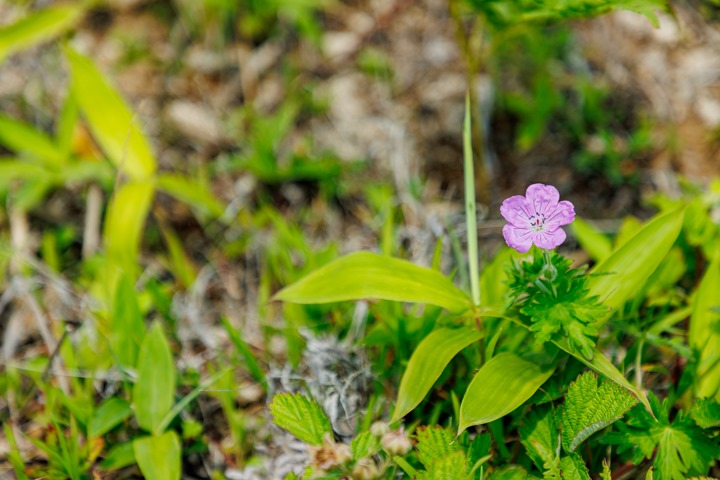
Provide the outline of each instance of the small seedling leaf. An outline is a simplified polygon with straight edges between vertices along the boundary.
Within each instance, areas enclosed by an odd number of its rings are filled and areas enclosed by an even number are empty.
[[[286,430],[299,439],[308,444],[317,446],[322,444],[325,435],[332,435],[332,428],[329,420],[317,402],[301,394],[283,393],[275,396],[269,408],[273,416],[273,423]]]

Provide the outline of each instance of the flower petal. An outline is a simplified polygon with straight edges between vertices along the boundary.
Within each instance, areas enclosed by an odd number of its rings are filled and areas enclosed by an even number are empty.
[[[546,215],[554,209],[558,203],[559,199],[559,192],[554,186],[542,184],[531,184],[527,189],[526,192],[527,203],[533,208],[532,214],[536,213]]]
[[[502,232],[506,242],[510,247],[516,249],[519,253],[524,253],[528,251],[532,245],[533,232],[528,228],[519,228],[507,223],[503,228]]]
[[[563,229],[559,228],[551,232],[549,231],[533,232],[532,239],[533,243],[540,248],[549,249],[553,249],[563,243],[566,238],[566,234]]]
[[[546,230],[549,231],[554,231],[561,226],[566,225],[574,221],[575,217],[574,205],[568,201],[560,201],[553,211],[548,212],[545,220]]]
[[[519,195],[515,195],[504,200],[500,208],[500,213],[506,220],[516,227],[523,228],[527,228],[529,225],[529,219],[531,215],[529,210],[530,208],[524,196]]]

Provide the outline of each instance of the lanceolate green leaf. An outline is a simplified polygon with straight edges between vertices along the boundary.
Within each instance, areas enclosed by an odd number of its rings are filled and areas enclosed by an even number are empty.
[[[0,143],[20,155],[27,156],[28,154],[48,166],[58,167],[63,162],[64,158],[59,147],[55,144],[53,140],[44,133],[24,123],[0,114]]]
[[[207,187],[206,185],[195,180],[177,175],[171,174],[163,174],[158,176],[157,181],[157,188],[169,194],[195,208],[205,215],[213,217],[220,217],[224,211],[224,206]]]
[[[447,365],[461,350],[482,338],[483,334],[478,330],[471,328],[465,327],[458,329],[443,328],[433,332],[424,339],[413,352],[400,384],[396,406],[391,422],[398,420],[414,409],[428,393]]]
[[[138,377],[133,388],[133,404],[137,421],[140,427],[157,435],[161,433],[158,428],[166,415],[171,409],[173,405],[176,384],[175,369],[172,355],[165,335],[159,323],[154,323],[145,337],[140,350],[137,368]]]
[[[470,383],[463,399],[460,409],[459,434],[471,426],[487,423],[497,419],[513,411],[534,394],[538,389],[550,376],[554,370],[554,366],[547,368],[543,368],[537,364],[523,359],[513,353],[503,352],[494,357],[481,368]]]
[[[179,439],[175,431],[169,431],[161,435],[144,437],[134,440],[133,447],[135,458],[144,477],[148,479],[159,480],[179,480],[181,477],[181,447]]]
[[[578,240],[580,244],[597,263],[609,257],[612,251],[612,243],[610,239],[601,232],[597,230],[594,226],[580,218],[576,217],[574,222],[571,224],[571,228]]]
[[[713,311],[713,307],[718,307],[720,303],[720,248],[718,248],[714,259],[710,264],[706,271],[695,295],[694,299],[689,331],[689,344],[698,351],[700,355],[695,382],[695,393],[698,398],[715,396],[717,393],[720,402],[720,332],[720,315],[717,311]]]
[[[156,161],[146,139],[141,130],[137,116],[132,113],[118,93],[107,81],[89,59],[68,48],[65,50],[72,74],[72,92],[93,134],[103,151],[117,168],[135,180],[145,180],[150,178],[156,170]]]
[[[591,271],[591,276],[588,282],[589,288],[589,295],[599,296],[603,304],[608,306],[615,310],[619,308],[638,291],[660,264],[670,250],[679,235],[683,222],[684,210],[680,209],[660,216],[650,222]],[[610,316],[611,312],[597,321],[604,322]]]
[[[406,261],[367,252],[358,252],[339,259],[319,269],[277,293],[274,299],[301,304],[325,303],[372,298],[396,301],[424,303],[440,306],[452,312],[460,312],[471,307],[472,303],[469,297],[439,272],[418,266]]]
[[[78,1],[44,9],[27,16],[12,24],[0,28],[0,63],[8,56],[19,51],[37,44],[47,41],[69,29],[80,19],[85,9],[84,2]]]

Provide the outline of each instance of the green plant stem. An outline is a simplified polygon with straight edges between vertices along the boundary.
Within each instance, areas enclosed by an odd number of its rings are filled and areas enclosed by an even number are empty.
[[[480,305],[481,300],[479,282],[479,265],[477,235],[475,181],[472,145],[471,115],[470,94],[468,89],[465,101],[465,112],[463,134],[464,168],[467,236],[469,271],[472,297],[474,305]]]

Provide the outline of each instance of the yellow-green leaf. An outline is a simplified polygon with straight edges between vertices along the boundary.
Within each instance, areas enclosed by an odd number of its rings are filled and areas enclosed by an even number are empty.
[[[479,330],[465,327],[458,329],[441,328],[431,333],[420,343],[411,356],[401,381],[396,405],[391,422],[395,422],[413,410],[422,400],[430,390],[448,364],[461,350],[482,338],[483,334]]]
[[[170,348],[162,328],[159,323],[154,323],[143,340],[140,350],[137,367],[137,378],[133,390],[133,405],[136,419],[140,427],[157,435],[163,432],[156,431],[173,405],[176,385],[175,368]]]
[[[119,94],[110,84],[88,58],[69,48],[65,50],[72,74],[72,92],[95,138],[103,151],[117,168],[135,180],[144,180],[152,176],[156,169],[156,161],[139,124],[139,119],[133,114]]]
[[[225,208],[213,193],[208,189],[206,185],[195,180],[173,174],[160,174],[157,179],[157,188],[173,196],[183,202],[198,210],[203,214],[213,217],[220,217],[223,213]]]
[[[471,426],[487,423],[502,417],[516,409],[532,396],[549,377],[553,373],[555,366],[544,368],[536,363],[528,361],[510,352],[502,352],[494,357],[482,366],[471,382],[467,389],[460,408],[459,433]]]
[[[580,245],[590,256],[594,260],[598,262],[607,258],[612,253],[612,243],[610,239],[592,225],[580,218],[576,218],[574,222],[571,224],[571,228],[577,239]]]
[[[277,293],[274,299],[288,302],[306,304],[325,303],[372,298],[387,300],[430,304],[440,306],[452,312],[459,312],[469,309],[472,305],[470,298],[447,278],[437,271],[415,265],[407,261],[367,252],[358,252],[341,258],[324,266]]]
[[[29,155],[49,166],[59,166],[65,159],[59,148],[50,137],[43,132],[36,129],[29,125],[0,114],[0,144],[1,144],[20,155]]]
[[[673,246],[680,232],[683,222],[684,210],[680,209],[657,217],[645,225],[631,238],[625,242],[608,257],[591,270],[591,275],[588,282],[590,295],[598,295],[603,304],[609,306],[613,311],[618,309],[642,287],[650,276],[657,268]],[[606,316],[597,320],[603,323],[612,314],[611,310]]]
[[[181,477],[181,446],[180,441],[175,431],[169,431],[161,435],[144,437],[133,440],[133,447],[135,458],[144,478],[156,480],[179,480]]]
[[[70,29],[82,16],[86,7],[81,1],[47,8],[29,15],[12,24],[0,28],[0,63],[10,55],[22,50],[49,40],[58,35]]]

